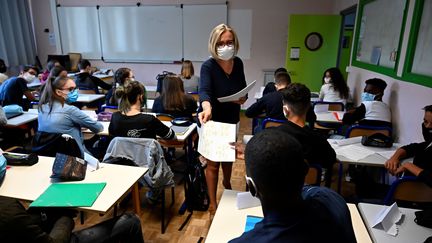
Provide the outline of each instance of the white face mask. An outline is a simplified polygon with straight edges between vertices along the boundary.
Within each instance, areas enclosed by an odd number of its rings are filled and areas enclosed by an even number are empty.
[[[30,83],[34,81],[36,77],[36,76],[29,73],[24,73],[23,76],[23,78],[28,82],[26,83]]]
[[[234,55],[234,46],[224,45],[226,46],[218,47],[217,49],[217,53],[220,59],[226,61],[231,59]]]
[[[331,79],[330,77],[324,77],[324,81],[326,84],[330,83]]]

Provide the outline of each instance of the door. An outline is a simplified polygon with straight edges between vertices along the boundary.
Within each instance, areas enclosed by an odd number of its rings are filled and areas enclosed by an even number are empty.
[[[312,92],[318,92],[322,84],[322,77],[325,70],[332,67],[336,67],[337,63],[339,44],[341,25],[341,15],[291,15],[289,24],[286,63],[286,67],[290,74],[292,82],[297,82],[305,84]],[[312,33],[319,33],[311,35],[307,42],[304,40]],[[306,43],[308,43],[309,49],[307,48]],[[321,43],[319,37],[321,35]]]

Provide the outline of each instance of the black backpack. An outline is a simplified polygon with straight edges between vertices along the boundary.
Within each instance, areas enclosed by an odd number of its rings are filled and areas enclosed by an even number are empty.
[[[166,76],[169,75],[175,75],[174,73],[167,71],[163,71],[162,73],[157,75],[156,77],[157,81],[157,87],[156,92],[161,93],[163,85],[163,81]]]
[[[187,185],[188,201],[190,203],[193,210],[202,211],[206,211],[209,206],[209,199],[208,192],[205,175],[204,170],[199,162],[193,166],[193,170],[191,170],[189,176],[188,180],[190,180],[185,184]]]

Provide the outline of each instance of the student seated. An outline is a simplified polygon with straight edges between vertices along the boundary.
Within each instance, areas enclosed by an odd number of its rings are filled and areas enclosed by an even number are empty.
[[[186,93],[192,92],[197,93],[198,91],[199,77],[194,75],[194,68],[192,62],[189,60],[184,60],[182,64],[181,72],[180,77],[183,82],[184,89]]]
[[[7,67],[3,59],[0,59],[0,85],[6,80],[8,79],[8,76],[5,74],[7,70]]]
[[[71,78],[65,77],[58,77],[54,79],[48,79],[41,95],[38,107],[38,131],[44,132],[68,134],[74,138],[80,148],[82,155],[86,152],[89,153],[85,146],[81,128],[89,128],[92,132],[97,133],[103,131],[103,125],[100,123],[94,120],[76,107],[68,104],[76,102],[78,98],[78,91],[74,82]]]
[[[256,224],[252,230],[244,233],[239,237],[230,241],[231,243],[244,242],[341,242],[347,243],[356,241],[352,227],[348,209],[344,200],[335,192],[326,188],[312,187],[305,187],[302,194],[305,176],[308,170],[308,166],[303,157],[302,146],[294,137],[287,133],[282,133],[275,129],[266,129],[252,138],[246,146],[245,154],[246,178],[247,184],[252,195],[257,197],[261,202],[264,217],[262,221]]]
[[[270,82],[268,83],[267,83],[263,91],[262,97],[263,96],[269,93],[276,91],[275,82]],[[281,67],[277,69],[276,69],[274,73],[274,80],[276,80],[276,75],[279,73],[288,73],[288,72],[285,68]]]
[[[167,75],[163,81],[163,86],[161,95],[155,99],[152,109],[152,112],[157,113],[162,113],[169,114],[176,118],[179,117],[186,117],[192,120],[192,114],[196,113],[197,107],[197,103],[193,97],[189,95],[186,95],[183,87],[183,83],[181,79],[177,76],[173,75]]]
[[[286,120],[282,109],[283,103],[282,105],[283,96],[281,92],[272,92],[265,95],[255,103],[249,107],[246,111],[245,115],[250,118],[257,117],[264,113],[266,118],[271,118],[281,120]],[[280,72],[276,74],[275,81],[274,85],[275,85],[277,91],[281,91],[281,90],[286,88],[291,82],[290,76],[284,72]]]
[[[340,102],[346,105],[347,100],[349,97],[349,88],[346,83],[342,75],[342,74],[338,68],[334,67],[335,68],[330,68],[325,71],[323,75],[323,84],[320,90],[319,99],[326,102]]]
[[[357,122],[360,124],[374,126],[383,126],[392,127],[391,120],[391,114],[390,109],[388,105],[381,100],[384,94],[384,91],[387,85],[385,81],[381,79],[377,78],[373,78],[365,81],[366,85],[363,92],[361,96],[362,104],[358,107],[352,110],[345,113],[343,117],[343,124],[351,125]]]
[[[274,129],[285,132],[296,138],[302,146],[304,158],[311,164],[319,164],[326,170],[325,177],[325,185],[330,188],[333,165],[336,161],[336,153],[327,141],[325,137],[306,126],[306,119],[307,113],[311,106],[310,100],[311,94],[309,89],[305,85],[297,83],[291,83],[287,88],[282,90],[283,98],[283,112],[288,120],[289,121]]]
[[[111,85],[106,83],[100,79],[92,75],[92,71],[90,62],[86,59],[82,59],[79,63],[78,66],[80,70],[80,71],[75,77],[75,82],[78,88],[78,89],[87,90],[91,90],[95,91],[96,94],[99,94],[99,90],[98,86],[105,90],[109,90],[111,87]]]
[[[0,242],[6,243],[13,242],[95,242],[144,242],[140,219],[135,214],[127,213],[116,217],[82,230],[72,232],[74,226],[73,215],[70,211],[64,211],[64,209],[37,209],[33,208],[26,210],[17,199],[0,196]]]
[[[127,68],[118,68],[114,74],[114,81],[112,87],[108,92],[106,95],[106,105],[111,106],[118,106],[118,99],[115,95],[117,87],[122,87],[126,85],[131,81],[134,81],[134,75],[131,69]]]
[[[153,115],[145,114],[141,113],[141,109],[146,103],[146,92],[143,84],[137,81],[130,81],[127,85],[116,89],[116,96],[120,98],[119,111],[114,113],[113,113],[109,127],[109,134],[113,137],[118,137],[151,138],[156,139],[156,135],[164,139],[176,139],[175,134],[173,130],[165,125]]]
[[[47,63],[47,67],[46,68],[41,75],[40,79],[42,84],[45,83],[49,76],[51,72],[54,67],[62,67],[59,61],[52,59]],[[67,75],[67,70],[66,73]]]
[[[15,104],[20,106],[26,109],[28,105],[24,104],[23,95],[25,95],[28,101],[34,101],[35,99],[34,94],[28,89],[27,85],[35,80],[38,73],[38,69],[33,66],[25,66],[18,77],[12,77],[3,82],[3,83],[0,87],[0,101],[2,106],[10,105]]]
[[[425,141],[421,143],[412,143],[408,145],[402,147],[398,149],[395,153],[390,159],[386,161],[385,166],[386,168],[391,174],[396,175],[401,173],[406,172],[405,175],[411,174],[417,177],[422,181],[432,187],[432,165],[431,161],[432,155],[432,105],[427,105],[429,106],[424,107],[424,117],[422,125],[422,131],[423,137]],[[402,160],[410,157],[414,157],[413,162],[409,162],[401,163],[401,159]]]

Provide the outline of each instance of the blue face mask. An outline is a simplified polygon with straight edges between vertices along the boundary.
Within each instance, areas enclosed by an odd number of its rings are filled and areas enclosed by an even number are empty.
[[[376,95],[366,92],[363,92],[361,96],[362,103],[364,101],[374,101]]]
[[[67,94],[66,101],[68,103],[73,103],[77,101],[79,94],[77,89],[76,89],[72,91]]]

